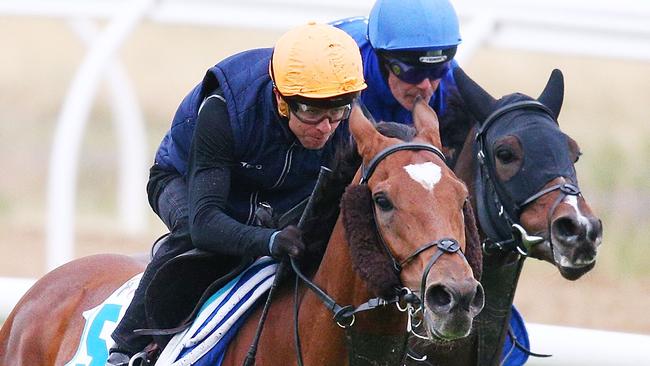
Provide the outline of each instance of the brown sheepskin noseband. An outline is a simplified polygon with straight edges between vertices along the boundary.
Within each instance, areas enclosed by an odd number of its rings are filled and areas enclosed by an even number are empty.
[[[401,282],[387,254],[382,248],[374,219],[373,204],[370,190],[367,185],[351,185],[346,188],[341,201],[341,208],[346,238],[349,245],[353,267],[356,272],[366,283],[373,295],[387,298],[395,295],[395,289],[401,287]]]

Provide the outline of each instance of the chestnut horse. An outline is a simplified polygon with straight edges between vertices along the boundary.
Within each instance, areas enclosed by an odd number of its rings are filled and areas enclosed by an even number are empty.
[[[355,106],[350,119],[350,127],[364,164],[343,196],[341,216],[337,220],[322,260],[311,281],[337,303],[359,306],[370,298],[390,292],[398,306],[380,306],[376,310],[356,313],[356,321],[352,324],[352,314],[344,312],[339,325],[332,318],[331,306],[323,306],[322,298],[303,286],[299,293],[298,341],[302,350],[302,361],[307,365],[341,365],[354,364],[393,365],[404,357],[402,350],[383,340],[393,336],[405,335],[414,311],[422,314],[425,337],[432,341],[436,339],[454,340],[470,334],[473,318],[482,310],[484,298],[482,287],[475,278],[470,262],[479,269],[481,257],[466,187],[444,163],[436,116],[425,108],[415,107],[414,118],[417,133],[412,143],[382,136]],[[83,328],[82,312],[95,306],[127,280],[144,269],[145,265],[127,257],[101,255],[73,261],[47,274],[32,287],[9,316],[0,332],[0,365],[61,365],[73,356]],[[292,339],[294,321],[291,309],[294,305],[291,288],[282,285],[272,305],[259,342],[257,362],[262,365],[297,365],[297,358]],[[223,365],[241,365],[251,344],[261,309],[257,309],[247,321],[230,345]],[[367,342],[369,338],[374,341],[369,353],[357,353],[356,344]],[[397,354],[394,361],[383,359],[387,354]],[[372,352],[382,355],[372,361]]]
[[[526,257],[536,258],[554,264],[565,279],[576,280],[594,267],[598,248],[602,240],[602,225],[579,190],[574,165],[581,153],[576,142],[560,131],[557,120],[562,105],[564,89],[563,76],[559,70],[553,71],[545,88],[537,99],[518,93],[507,95],[497,101],[459,68],[453,73],[462,99],[452,99],[445,123],[458,126],[472,126],[457,157],[453,171],[468,185],[482,236],[484,255],[482,283],[486,294],[486,310],[479,317],[477,323],[478,342],[470,337],[443,348],[420,344],[413,338],[415,355],[428,355],[427,362],[409,361],[408,365],[499,365],[513,299],[519,275]]]

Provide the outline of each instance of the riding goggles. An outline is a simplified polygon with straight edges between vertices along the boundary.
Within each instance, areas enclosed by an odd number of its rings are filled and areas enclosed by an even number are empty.
[[[287,100],[287,103],[295,116],[303,123],[310,125],[316,125],[322,122],[325,118],[329,118],[329,123],[337,123],[349,117],[351,112],[352,103],[346,104],[339,106],[328,108],[322,108],[310,105],[293,100]]]
[[[400,60],[396,58],[384,57],[384,63],[390,72],[391,72],[400,80],[410,84],[418,84],[425,79],[434,80],[441,78],[450,70],[449,61],[425,66],[425,67],[412,65]]]

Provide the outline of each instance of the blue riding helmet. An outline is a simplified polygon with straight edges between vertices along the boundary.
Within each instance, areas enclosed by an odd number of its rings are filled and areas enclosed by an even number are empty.
[[[443,49],[454,48],[461,43],[458,16],[449,0],[377,0],[370,13],[368,24],[368,38],[373,48],[377,50],[391,51],[395,50],[408,51],[439,50]]]

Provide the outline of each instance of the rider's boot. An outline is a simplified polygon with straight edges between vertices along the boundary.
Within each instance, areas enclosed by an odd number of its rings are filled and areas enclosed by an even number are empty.
[[[121,350],[122,349],[111,348],[109,352],[110,352],[105,366],[128,366],[130,361],[131,355]]]

